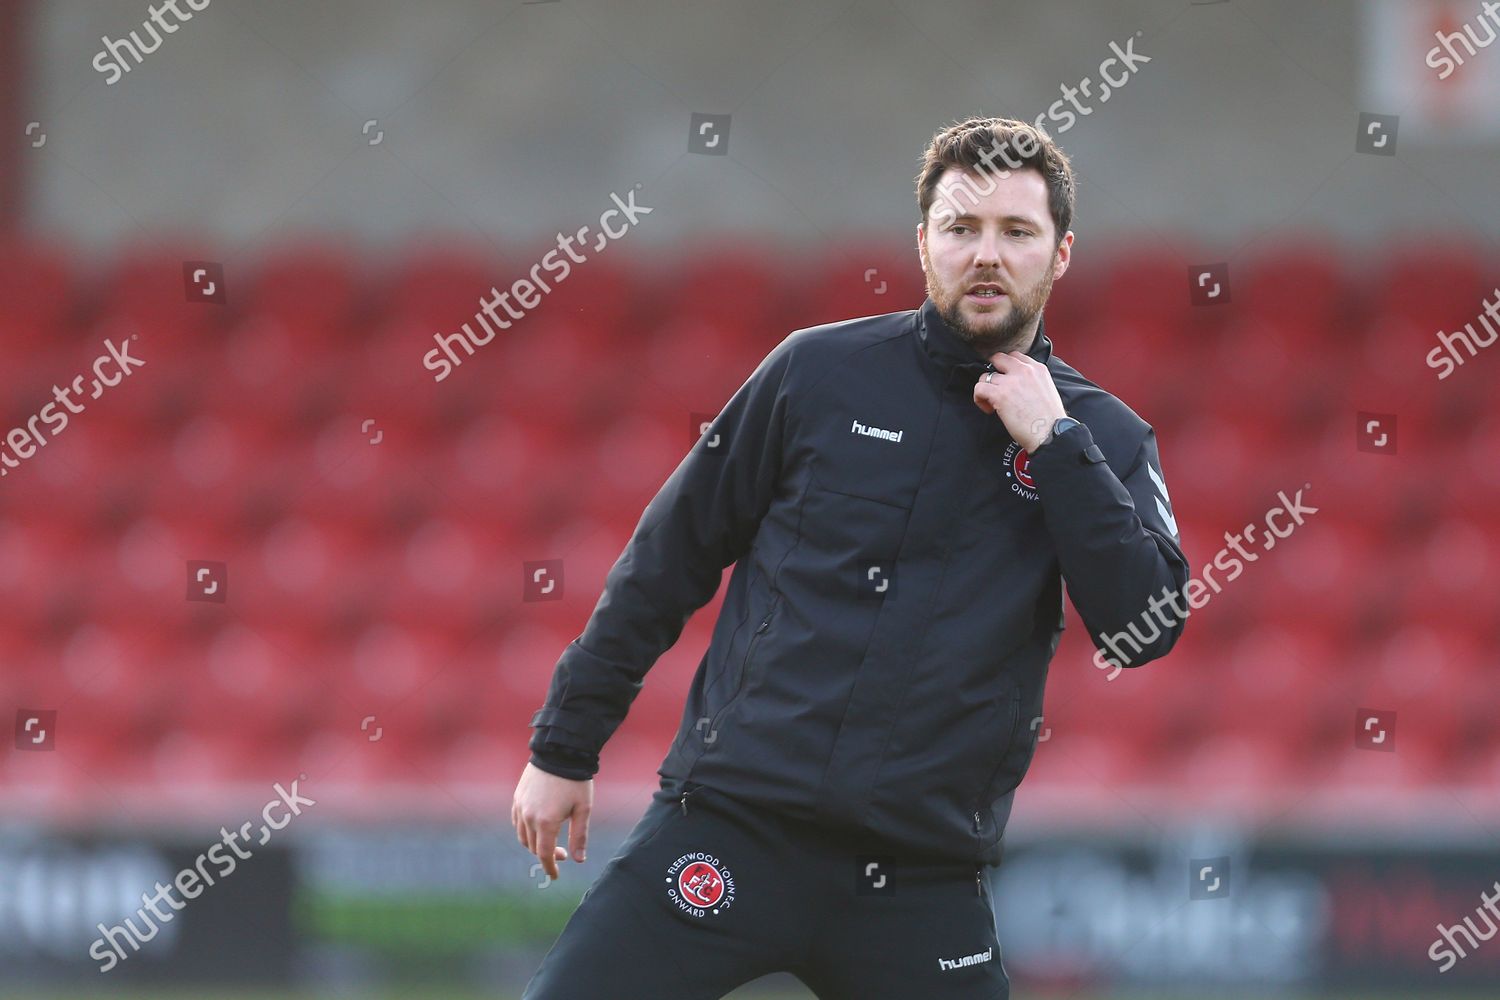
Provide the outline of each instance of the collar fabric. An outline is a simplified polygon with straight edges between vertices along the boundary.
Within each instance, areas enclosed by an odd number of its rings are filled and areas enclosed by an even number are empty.
[[[945,371],[950,382],[961,373],[969,377],[970,382],[976,381],[987,371],[992,369],[987,360],[981,357],[947,325],[939,313],[935,302],[928,296],[917,312],[918,338],[927,354],[939,368]],[[1026,352],[1027,356],[1045,365],[1051,356],[1052,346],[1045,333],[1045,318],[1039,320],[1037,333],[1030,348]]]

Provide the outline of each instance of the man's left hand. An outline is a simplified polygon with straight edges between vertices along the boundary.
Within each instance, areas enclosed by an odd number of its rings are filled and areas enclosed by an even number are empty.
[[[1055,421],[1067,415],[1048,368],[1021,352],[997,352],[988,359],[997,371],[987,383],[982,377],[975,385],[974,401],[984,412],[998,415],[1012,438],[1030,454],[1047,438]]]

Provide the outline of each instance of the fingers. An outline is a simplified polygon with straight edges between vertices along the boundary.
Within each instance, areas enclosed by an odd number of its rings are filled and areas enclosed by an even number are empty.
[[[557,852],[561,850],[557,845],[557,839],[561,826],[560,822],[542,822],[536,826],[536,840],[532,848],[533,853],[537,855],[549,877],[555,880],[559,877]]]
[[[1011,373],[1032,365],[1041,366],[1038,362],[1019,352],[1012,351],[1010,352],[999,352],[993,355],[988,359],[998,372],[1005,373]]]
[[[587,806],[580,806],[573,812],[569,825],[569,834],[568,849],[575,861],[581,863],[586,860],[586,847],[588,835],[588,827],[590,811]]]
[[[545,828],[537,845],[537,855],[542,864],[544,869],[552,880],[557,880],[560,876],[558,861],[566,859],[566,850],[556,845],[555,837],[558,831],[555,827],[549,836]]]
[[[560,827],[559,823],[550,825],[526,819],[517,806],[513,806],[513,820],[516,824],[518,840],[529,853],[537,856],[543,868],[554,881],[560,876],[556,861],[566,858],[567,853],[563,848],[555,846],[556,837]]]
[[[529,850],[529,846],[526,833],[526,828],[521,818],[519,803],[513,800],[511,815],[511,821],[516,833],[518,840],[521,845]]]
[[[528,853],[537,854],[537,845],[539,839],[536,820],[528,818],[517,802],[512,805],[512,821],[516,830],[518,841]]]

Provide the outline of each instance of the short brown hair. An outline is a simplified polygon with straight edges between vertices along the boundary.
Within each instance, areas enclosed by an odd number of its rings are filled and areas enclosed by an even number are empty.
[[[1036,169],[1046,181],[1049,195],[1049,208],[1059,242],[1071,227],[1076,201],[1074,174],[1067,156],[1042,127],[1018,120],[992,117],[970,119],[952,124],[935,135],[923,155],[921,170],[916,178],[916,190],[922,221],[926,222],[940,178],[949,167],[976,171],[1014,169]]]

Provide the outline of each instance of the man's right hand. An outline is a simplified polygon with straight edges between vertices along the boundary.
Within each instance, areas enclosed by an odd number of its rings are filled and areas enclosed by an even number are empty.
[[[556,880],[559,876],[558,862],[571,856],[580,863],[586,860],[586,842],[593,795],[593,779],[578,781],[556,776],[527,763],[520,778],[513,798],[512,819],[520,843],[531,853],[536,855],[550,878]],[[568,849],[557,846],[557,839],[564,821],[569,821]]]

